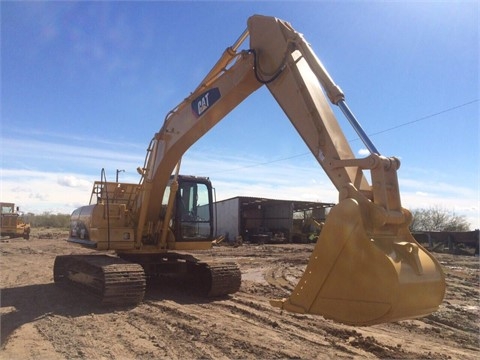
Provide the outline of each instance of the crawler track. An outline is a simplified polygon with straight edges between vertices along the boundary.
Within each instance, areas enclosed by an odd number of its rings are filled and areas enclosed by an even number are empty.
[[[199,263],[199,266],[204,266],[204,276],[206,277],[203,282],[206,285],[202,292],[206,293],[207,297],[218,297],[223,296],[237,292],[239,290],[241,283],[241,273],[238,267],[235,263]]]
[[[87,291],[99,299],[102,304],[118,306],[135,305],[142,301],[145,293],[146,282],[144,270],[140,265],[128,262],[122,259],[114,257],[102,255],[64,255],[56,257],[54,267],[54,280],[56,284],[71,286]]]

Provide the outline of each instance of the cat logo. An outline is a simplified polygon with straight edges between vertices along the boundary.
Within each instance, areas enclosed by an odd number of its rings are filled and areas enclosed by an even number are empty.
[[[205,113],[215,102],[219,100],[221,96],[218,88],[213,88],[203,93],[194,100],[192,102],[191,106],[193,111],[198,118]]]

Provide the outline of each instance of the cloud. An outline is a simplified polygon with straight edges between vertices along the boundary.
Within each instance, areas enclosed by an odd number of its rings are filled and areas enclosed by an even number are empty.
[[[14,202],[21,207],[23,211],[36,213],[51,212],[69,213],[73,210],[72,203],[83,203],[88,202],[89,196],[89,191],[84,187],[88,184],[92,184],[93,180],[79,174],[72,174],[49,171],[44,171],[20,169],[2,168],[0,180],[2,185],[1,190],[1,197],[2,201]],[[72,184],[77,183],[78,187],[68,187],[67,191],[65,183],[69,182]]]
[[[59,136],[45,140],[33,139],[31,135],[29,139],[6,137],[2,137],[2,168],[17,169],[12,176],[17,176],[18,171],[27,169],[32,171],[39,171],[43,169],[63,174],[58,181],[66,186],[80,186],[80,183],[73,184],[73,179],[63,179],[64,173],[80,173],[84,176],[100,176],[100,170],[107,166],[106,171],[113,179],[115,175],[115,169],[119,168],[124,169],[128,172],[136,173],[135,169],[144,162],[145,152],[144,148],[134,144],[129,144],[99,141],[74,141],[66,136]],[[80,145],[70,145],[73,144],[87,144],[90,146]],[[33,177],[33,172],[28,174]]]
[[[41,193],[29,192],[29,196],[28,194],[29,199],[33,200],[34,201],[48,201],[48,195]]]
[[[476,229],[480,228],[480,204],[476,190],[456,185],[451,185],[443,182],[427,181],[419,181],[412,179],[400,179],[401,193],[402,205],[410,210],[436,207],[440,207],[456,213],[457,215],[464,216],[471,225],[471,227]]]
[[[358,155],[362,156],[366,156],[370,155],[370,151],[369,150],[365,148],[362,148],[358,150]]]
[[[91,147],[83,147],[60,143],[65,138],[59,135],[53,142],[36,140],[6,139],[7,143],[2,143],[2,157],[16,159],[16,163],[2,163],[1,183],[1,200],[18,203],[25,212],[41,213],[45,211],[52,212],[70,213],[77,207],[88,204],[91,186],[95,180],[99,180],[101,167],[105,164],[111,165],[107,172],[107,180],[112,181],[115,177],[115,169],[127,169],[121,176],[121,181],[138,183],[139,177],[135,170],[137,166],[143,164],[144,147],[134,144],[123,146],[108,142],[103,143],[85,142]],[[338,192],[332,184],[327,175],[312,156],[300,156],[293,159],[270,159],[257,153],[239,155],[237,150],[213,151],[203,151],[200,147],[187,151],[182,160],[181,174],[209,177],[216,190],[217,201],[239,196],[265,197],[275,199],[315,201],[333,203],[338,202]],[[477,189],[464,187],[445,181],[438,181],[441,176],[430,176],[426,178],[423,173],[416,177],[411,168],[409,172],[401,172],[399,180],[403,207],[413,209],[440,206],[465,216],[475,229],[480,227],[478,195]],[[51,157],[46,162],[43,158],[46,151]]]
[[[274,199],[316,201],[329,203],[338,201],[338,193],[315,159],[311,156],[301,157],[294,164],[290,161],[270,161],[257,155],[245,156],[241,157],[235,154],[226,152],[209,154],[208,158],[200,152],[189,152],[182,161],[181,173],[185,174],[205,176],[209,177],[216,189],[217,201],[239,196],[265,197]]]
[[[68,187],[81,188],[89,188],[92,184],[88,181],[80,179],[73,175],[65,175],[63,176],[62,176],[57,180],[58,184],[64,186]]]
[[[422,197],[426,197],[430,196],[429,193],[420,191],[417,191],[415,194]]]

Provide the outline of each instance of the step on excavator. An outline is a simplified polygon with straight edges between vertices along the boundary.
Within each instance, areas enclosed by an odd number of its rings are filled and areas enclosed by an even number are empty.
[[[99,251],[114,251],[116,255],[66,255],[57,257],[54,266],[55,283],[79,287],[99,298],[102,303],[113,305],[135,305],[143,300],[147,279],[172,274],[182,274],[191,279],[206,296],[223,296],[237,292],[241,283],[241,272],[236,264],[202,260],[197,253],[212,247],[213,225],[212,185],[207,178],[179,175],[180,161],[186,150],[245,99],[263,85],[267,87],[338,191],[340,199],[327,218],[304,273],[289,298],[270,301],[272,305],[291,312],[320,315],[338,322],[354,325],[369,325],[425,316],[437,310],[445,295],[445,277],[437,260],[413,238],[408,228],[412,218],[411,213],[402,207],[397,174],[400,164],[398,158],[382,156],[370,140],[346,103],[344,93],[334,82],[301,33],[295,31],[289,23],[273,17],[254,15],[248,19],[247,28],[232,46],[228,47],[197,88],[183,101],[166,115],[163,125],[150,142],[143,167],[138,169],[141,178],[138,184],[107,182],[104,176],[94,184],[89,205],[75,210],[72,214],[69,241]],[[333,112],[331,104],[339,107],[370,153],[366,158],[356,158]],[[249,37],[249,49],[240,50],[241,44]]]

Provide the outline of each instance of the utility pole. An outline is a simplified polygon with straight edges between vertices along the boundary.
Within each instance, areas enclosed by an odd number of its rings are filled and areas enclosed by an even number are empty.
[[[118,177],[120,172],[125,172],[125,170],[121,170],[117,169],[116,172],[116,181],[118,184]]]

